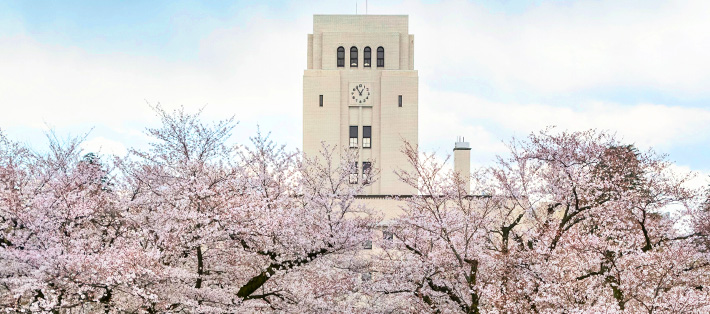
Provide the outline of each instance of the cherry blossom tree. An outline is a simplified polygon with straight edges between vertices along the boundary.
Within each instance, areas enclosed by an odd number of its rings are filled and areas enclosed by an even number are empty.
[[[127,157],[102,157],[80,151],[81,138],[63,141],[50,134],[48,150],[36,152],[8,139],[0,131],[0,305],[5,312],[103,312],[107,313],[224,312],[284,311],[291,312],[462,312],[466,313],[649,312],[710,312],[710,204],[706,193],[685,186],[690,177],[673,173],[670,162],[652,151],[642,152],[604,132],[557,132],[552,128],[509,143],[510,156],[499,158],[496,165],[470,173],[472,195],[466,193],[467,174],[454,173],[442,160],[408,145],[404,152],[412,167],[398,173],[401,179],[419,190],[419,194],[401,198],[403,215],[387,222],[377,210],[365,207],[357,197],[373,179],[350,184],[350,175],[356,172],[357,151],[323,145],[319,156],[306,156],[278,145],[259,132],[245,145],[232,144],[229,139],[236,125],[232,118],[208,124],[181,109],[171,112],[155,107],[162,125],[146,130],[152,140],[148,150],[132,149]],[[376,251],[362,251],[363,244],[373,239],[373,230],[377,230]]]
[[[552,128],[510,144],[511,157],[499,158],[497,166],[472,174],[472,195],[464,194],[459,174],[445,171],[443,165],[430,155],[419,155],[415,148],[409,146],[405,152],[415,171],[399,174],[403,181],[420,188],[421,194],[408,199],[404,214],[390,228],[396,239],[378,258],[382,278],[373,284],[373,293],[418,303],[417,307],[435,311],[488,312],[586,312],[590,311],[673,312],[703,312],[709,309],[707,262],[697,247],[698,231],[685,227],[684,219],[697,213],[697,191],[684,187],[688,177],[678,176],[669,169],[671,164],[651,151],[641,153],[632,146],[622,144],[611,135],[595,131],[554,133]]]
[[[131,190],[129,205],[131,218],[140,224],[141,246],[159,252],[162,278],[141,287],[151,293],[143,310],[151,312],[174,311],[201,312],[271,309],[279,310],[324,309],[347,303],[347,293],[357,282],[357,273],[350,269],[356,262],[361,243],[367,239],[378,218],[374,212],[352,202],[362,186],[348,184],[347,176],[356,156],[345,154],[345,160],[333,160],[335,148],[324,147],[323,155],[316,159],[303,159],[299,153],[277,145],[260,134],[253,138],[251,145],[231,146],[226,143],[235,123],[230,119],[210,125],[200,123],[199,114],[190,115],[181,110],[169,114],[157,107],[163,126],[147,131],[155,139],[149,151],[132,151],[133,158],[122,165]]]
[[[121,197],[114,189],[110,172],[102,161],[92,153],[81,157],[79,146],[81,139],[77,138],[62,141],[49,134],[50,147],[46,153],[36,153],[0,135],[0,249],[0,303],[5,309],[14,311],[51,312],[80,311],[85,312],[119,310],[124,306],[129,306],[133,288],[138,280],[146,276],[151,264],[150,253],[135,245],[126,226]]]
[[[503,200],[492,195],[492,190],[484,185],[485,179],[475,172],[472,176],[473,189],[482,195],[473,196],[466,193],[464,177],[446,168],[446,160],[442,161],[432,154],[418,152],[417,148],[407,144],[404,151],[414,171],[398,173],[403,181],[419,189],[421,194],[405,199],[406,205],[402,207],[404,214],[389,225],[386,232],[393,234],[393,240],[382,239],[380,243],[384,250],[376,257],[375,268],[377,272],[370,289],[371,293],[391,310],[400,311],[421,311],[477,313],[483,311],[486,303],[491,302],[489,294],[497,294],[492,287],[502,280],[501,269],[506,263],[499,251],[502,241],[495,236],[496,227],[502,225],[505,212]]]
[[[697,232],[698,236],[695,243],[698,247],[698,249],[704,257],[702,260],[705,265],[710,265],[710,186],[705,191],[702,204],[700,205],[702,209],[695,214],[692,219],[693,228]]]
[[[146,131],[154,139],[148,151],[132,150],[127,158],[115,158],[116,170],[94,154],[81,155],[80,138],[62,142],[52,136],[47,154],[35,153],[0,135],[0,247],[1,255],[0,304],[7,310],[51,312],[226,312],[272,310],[304,311],[347,310],[360,302],[349,294],[359,289],[362,264],[366,258],[359,251],[380,218],[378,213],[354,202],[363,186],[348,183],[356,157],[351,151],[338,152],[337,148],[324,146],[321,155],[306,158],[257,134],[250,145],[228,145],[228,138],[235,125],[232,119],[210,124],[201,123],[199,114],[187,114],[182,109],[170,113],[156,107],[162,126]]]

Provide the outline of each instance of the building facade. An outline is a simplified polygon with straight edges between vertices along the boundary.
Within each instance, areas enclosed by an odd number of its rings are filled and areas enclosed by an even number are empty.
[[[409,167],[406,158],[401,152],[405,140],[416,147],[418,143],[418,74],[414,67],[414,36],[408,33],[408,15],[315,15],[313,19],[313,33],[308,35],[308,60],[303,79],[303,150],[307,156],[317,156],[321,148],[321,141],[339,148],[358,149],[357,173],[351,174],[351,184],[359,183],[371,167],[379,169],[379,179],[365,188],[364,195],[375,196],[417,194],[416,189],[400,181],[393,170]]]

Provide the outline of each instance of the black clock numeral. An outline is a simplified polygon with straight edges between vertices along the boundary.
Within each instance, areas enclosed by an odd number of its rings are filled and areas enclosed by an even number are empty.
[[[362,87],[362,83],[361,85],[360,83],[358,87]]]

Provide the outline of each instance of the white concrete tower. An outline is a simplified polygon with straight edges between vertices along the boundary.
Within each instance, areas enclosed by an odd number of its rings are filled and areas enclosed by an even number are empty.
[[[408,15],[313,15],[313,33],[308,35],[308,60],[303,79],[303,151],[310,156],[317,155],[321,147],[321,141],[343,148],[359,150],[358,175],[352,176],[359,181],[364,178],[360,174],[373,163],[380,171],[379,180],[366,188],[364,195],[409,195],[417,193],[415,189],[399,181],[393,170],[408,167],[405,156],[401,152],[405,140],[416,146],[418,142],[418,74],[413,65],[413,35],[408,33]]]
[[[464,138],[460,136],[455,143],[454,150],[454,171],[464,180],[465,184],[465,190],[467,194],[470,194],[470,180],[471,176],[470,167],[470,150],[471,150],[469,142],[465,142]]]

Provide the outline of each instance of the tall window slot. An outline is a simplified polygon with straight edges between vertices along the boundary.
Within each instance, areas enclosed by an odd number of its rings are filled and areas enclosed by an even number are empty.
[[[322,107],[323,107],[323,95],[319,95],[319,106]]]
[[[365,148],[371,148],[371,126],[363,126],[363,138],[362,147]]]
[[[349,183],[352,184],[357,184],[358,182],[358,163],[356,162],[355,161],[350,170],[349,175]]]
[[[364,67],[371,67],[371,49],[369,46],[364,48]]]
[[[371,162],[363,162],[362,176],[363,184],[368,184],[370,183],[371,173]]]
[[[370,239],[367,240],[362,243],[364,249],[372,249],[372,242],[371,238],[372,234],[370,234]]]
[[[399,95],[398,98],[398,106],[401,107],[403,106],[403,102],[402,95]]]
[[[352,148],[358,148],[358,126],[350,126],[349,129],[349,147]]]
[[[384,67],[384,48],[380,46],[380,47],[377,48],[377,67]]]
[[[354,45],[350,50],[350,67],[357,67],[358,65],[358,50]]]
[[[343,46],[337,48],[337,67],[344,67],[344,59],[345,51]]]
[[[372,248],[372,240],[365,240],[367,241],[363,242],[363,248],[369,250],[373,249]],[[369,280],[369,278],[367,279],[362,279],[365,280]]]

